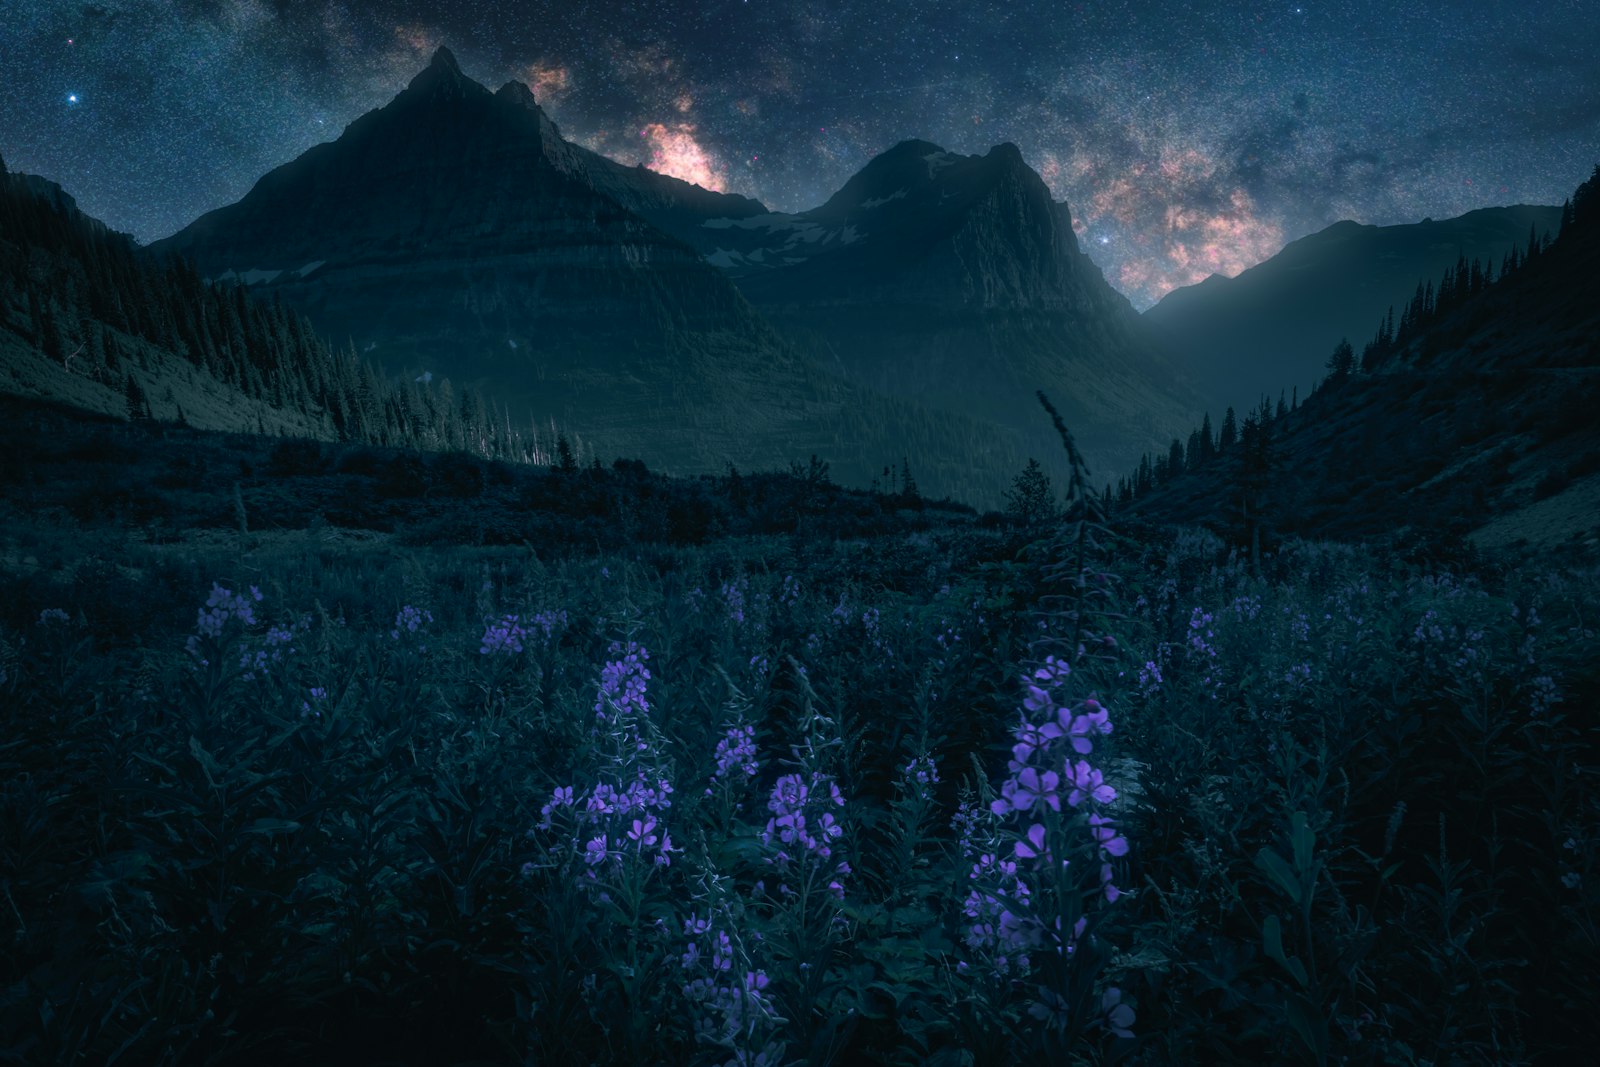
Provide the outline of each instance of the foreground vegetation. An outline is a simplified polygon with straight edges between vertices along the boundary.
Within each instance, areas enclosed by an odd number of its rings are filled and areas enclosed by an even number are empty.
[[[129,539],[117,515],[8,517],[0,590],[0,883],[1,1061],[23,1063],[1010,1063],[1018,1061],[1564,1063],[1596,1038],[1590,981],[1600,970],[1600,807],[1594,790],[1597,572],[1590,565],[1522,569],[1291,540],[1254,570],[1208,533],[1116,535],[1095,523],[1009,526],[876,508],[870,537],[799,524],[780,534],[568,542],[559,556],[524,545],[417,545],[388,533],[355,542],[319,522],[302,531]]]

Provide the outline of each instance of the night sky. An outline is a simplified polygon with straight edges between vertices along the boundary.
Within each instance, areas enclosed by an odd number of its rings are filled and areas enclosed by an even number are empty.
[[[8,0],[0,20],[0,151],[10,167],[59,180],[87,211],[147,242],[174,232],[202,212],[242,197],[258,177],[390,100],[444,43],[469,75],[493,89],[513,77],[527,82],[567,137],[629,164],[638,162],[787,211],[816,206],[877,152],[913,136],[972,154],[1011,140],[1073,211],[1081,241],[1112,282],[1142,308],[1172,287],[1251,266],[1293,240],[1342,218],[1387,225],[1507,203],[1560,203],[1600,158],[1600,5],[1591,0],[1388,4],[1375,2],[1207,3],[927,0],[607,0],[591,3],[526,0],[114,0]]]

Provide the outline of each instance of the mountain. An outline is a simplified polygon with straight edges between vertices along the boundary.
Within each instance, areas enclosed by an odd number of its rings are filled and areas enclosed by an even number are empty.
[[[1287,245],[1278,254],[1230,279],[1215,274],[1199,284],[1174,290],[1145,312],[1145,319],[1159,329],[1166,343],[1194,380],[1204,384],[1212,411],[1219,414],[1229,405],[1243,412],[1262,397],[1296,389],[1304,396],[1325,371],[1325,362],[1342,337],[1358,347],[1393,309],[1397,317],[1420,283],[1437,280],[1463,258],[1497,266],[1511,247],[1527,243],[1530,229],[1539,234],[1556,230],[1560,208],[1521,205],[1477,210],[1453,219],[1381,227],[1344,221]]]
[[[1252,413],[1233,448],[1158,482],[1131,504],[1131,514],[1178,523],[1205,522],[1241,538],[1287,534],[1350,540],[1389,537],[1403,530],[1466,535],[1482,547],[1524,544],[1541,550],[1575,538],[1600,546],[1600,424],[1592,415],[1600,405],[1600,172],[1600,166],[1575,195],[1557,240],[1514,259],[1500,277],[1471,290],[1452,287],[1432,309],[1416,314],[1407,332],[1369,347],[1369,358],[1342,375],[1332,375],[1291,414]]]
[[[1059,453],[1032,397],[1040,387],[1052,394],[1099,474],[1128,465],[1190,418],[1199,405],[1138,316],[1077,245],[1067,205],[1056,202],[1013,144],[1000,144],[981,157],[952,153],[929,141],[907,140],[874,158],[823,205],[800,213],[749,212],[705,217],[697,227],[680,226],[675,232],[733,278],[742,292],[783,333],[814,359],[856,383],[945,412],[955,412],[989,421],[1020,447],[1054,465]]]
[[[722,471],[727,465],[781,467],[815,453],[831,461],[836,475],[864,484],[882,462],[910,456],[924,489],[992,500],[1025,459],[973,420],[937,415],[836,380],[787,344],[718,270],[639,211],[666,218],[705,212],[761,213],[761,205],[615,164],[565,141],[523,84],[511,83],[495,93],[464,75],[448,50],[443,49],[389,104],[354,121],[341,136],[266,174],[246,196],[150,246],[152,254],[189,256],[207,277],[242,281],[306,313],[324,336],[345,339],[407,378],[424,374],[482,383],[508,404],[580,429],[593,447],[679,472]]]
[[[139,253],[133,240],[78,210],[74,199],[54,183],[34,175],[8,174],[0,161],[0,393],[118,417],[181,422],[198,429],[291,436],[475,453],[490,458],[543,462],[555,446],[554,436],[510,427],[505,407],[471,389],[450,397],[417,383],[385,383],[366,362],[333,352],[300,317],[253,299],[241,288],[207,285],[182,260],[158,265]]]

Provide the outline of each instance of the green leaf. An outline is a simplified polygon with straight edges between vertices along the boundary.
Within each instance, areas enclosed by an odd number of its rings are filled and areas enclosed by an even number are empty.
[[[1287,1003],[1288,1019],[1306,1047],[1319,1062],[1324,1062],[1326,1055],[1327,1034],[1326,1021],[1308,1000],[1301,996],[1290,996]]]
[[[1283,946],[1280,919],[1275,915],[1268,915],[1262,925],[1264,949],[1267,955],[1282,966],[1297,982],[1303,988],[1307,988],[1309,984],[1308,975],[1304,966],[1296,957],[1286,956]]]
[[[1255,858],[1256,864],[1292,903],[1299,904],[1302,898],[1300,883],[1294,872],[1283,858],[1270,848],[1262,848]]]
[[[220,769],[214,757],[201,746],[198,738],[191,736],[189,740],[189,751],[199,764],[209,784],[214,790],[217,786],[217,778],[220,774]]]
[[[1292,816],[1291,840],[1296,870],[1303,878],[1313,870],[1313,858],[1315,839],[1314,833],[1309,827],[1307,815],[1303,812],[1297,811]]]
[[[288,833],[298,831],[301,827],[300,823],[291,820],[270,818],[261,818],[255,820],[244,827],[241,832],[245,834],[262,834],[267,835],[279,833]]]

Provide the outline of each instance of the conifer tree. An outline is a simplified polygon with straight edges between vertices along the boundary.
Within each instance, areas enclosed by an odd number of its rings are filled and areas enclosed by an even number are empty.
[[[1230,405],[1224,416],[1217,444],[1217,453],[1220,455],[1229,453],[1236,443],[1238,430],[1236,417],[1233,409]]]
[[[1341,338],[1326,363],[1331,378],[1336,381],[1341,381],[1349,377],[1355,367],[1355,358],[1353,349],[1347,338]],[[1409,316],[1410,310],[1408,306],[1407,315]]]
[[[1017,524],[1030,526],[1048,522],[1055,518],[1057,511],[1049,478],[1036,459],[1030,457],[1025,468],[1014,478],[1012,488],[1004,494],[1007,503],[1006,512],[1008,518]]]

